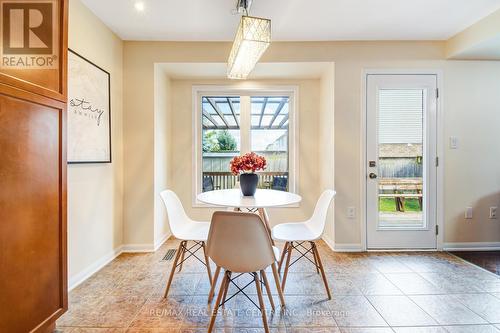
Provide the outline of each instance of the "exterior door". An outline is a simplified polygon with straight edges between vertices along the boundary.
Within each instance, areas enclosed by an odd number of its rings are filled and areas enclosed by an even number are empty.
[[[437,75],[377,75],[368,74],[367,79],[367,110],[366,156],[367,230],[367,249],[433,249],[437,248],[436,203],[437,157],[436,152],[437,110]]]

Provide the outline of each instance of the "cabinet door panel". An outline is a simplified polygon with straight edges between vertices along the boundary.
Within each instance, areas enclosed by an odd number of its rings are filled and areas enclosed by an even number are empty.
[[[25,34],[23,39],[11,42],[17,44],[21,43],[22,47],[11,48],[10,38],[4,38],[0,44],[0,82],[9,85],[44,96],[64,102],[66,101],[67,87],[67,38],[68,0],[51,0],[37,1],[24,1],[0,0],[0,12],[2,16],[0,23],[2,29],[7,30],[12,28],[25,29],[27,20],[21,21],[14,19],[10,12],[23,11],[23,15],[30,18],[33,11],[38,12],[41,20],[41,28],[35,31],[29,30],[30,34]],[[30,43],[26,38],[34,34],[41,39],[48,50],[42,52],[31,50]],[[39,12],[40,6],[49,6]],[[11,36],[8,32],[3,31],[5,36]],[[43,33],[38,30],[43,30]]]
[[[0,268],[0,300],[0,332],[29,332],[34,330],[41,331],[53,324],[54,319],[60,315],[67,307],[66,258],[66,232],[65,135],[65,104],[0,85]]]

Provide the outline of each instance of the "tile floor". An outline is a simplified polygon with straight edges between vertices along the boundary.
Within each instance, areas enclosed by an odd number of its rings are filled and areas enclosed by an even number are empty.
[[[433,252],[385,253],[333,253],[322,241],[319,246],[333,295],[332,301],[327,300],[322,281],[309,261],[303,260],[292,266],[285,290],[286,311],[272,313],[267,302],[269,324],[273,332],[293,333],[346,332],[358,333],[367,332],[379,333],[392,332],[402,333],[425,332],[500,332],[500,277],[476,267],[450,254]],[[123,254],[75,289],[69,294],[69,311],[58,320],[58,333],[116,333],[205,332],[211,312],[206,300],[209,288],[209,281],[203,266],[195,260],[187,261],[181,273],[175,275],[169,298],[165,300],[162,296],[172,261],[161,261],[167,250],[178,246],[178,241],[170,240],[155,253],[137,254]],[[228,302],[216,321],[216,332],[264,332],[259,311],[243,296],[237,296]],[[244,283],[251,277],[242,277],[239,282]],[[255,289],[250,290],[251,297],[255,297]],[[279,303],[278,296],[274,295],[275,304]]]

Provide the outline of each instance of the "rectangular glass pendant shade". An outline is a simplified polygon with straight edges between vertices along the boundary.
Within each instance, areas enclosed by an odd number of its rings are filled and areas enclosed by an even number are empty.
[[[247,16],[242,16],[235,38],[229,58],[227,74],[228,78],[233,79],[246,79],[247,77],[254,68],[256,64],[271,42],[271,20],[267,19]]]

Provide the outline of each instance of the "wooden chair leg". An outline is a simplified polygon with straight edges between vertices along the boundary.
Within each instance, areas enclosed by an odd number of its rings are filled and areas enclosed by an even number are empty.
[[[226,301],[228,290],[229,290],[230,280],[232,273],[233,272],[227,272],[227,274],[228,278],[226,282],[226,286],[224,292],[222,302],[224,307],[224,302]]]
[[[267,213],[265,209],[263,208],[258,208],[258,213],[261,218],[265,224],[265,225],[270,237],[272,245],[273,245],[274,247],[275,243],[272,237],[272,233],[269,221],[269,218]]]
[[[213,299],[214,293],[217,283],[218,278],[221,268],[220,266],[217,266],[214,274],[213,279],[211,283],[211,286],[208,297],[208,303],[211,303]]]
[[[205,261],[207,268],[207,272],[209,277],[209,281],[212,281],[212,277],[210,265],[210,261],[208,257],[206,249],[205,242],[203,242],[201,243],[204,254]]]
[[[276,286],[280,300],[281,306],[284,307],[285,307],[285,302],[282,289],[280,283],[280,277],[275,263],[274,263],[270,266],[272,266],[272,269]]]
[[[224,292],[227,285],[228,276],[228,272],[225,272],[223,280],[221,284],[217,299],[213,309],[208,329],[208,333],[211,333],[213,329],[218,311],[220,304],[221,304],[222,296]]]
[[[186,241],[181,241],[181,242],[178,248],[169,277],[164,295],[164,298],[167,298],[168,294],[172,281],[176,268],[177,263],[178,263],[181,252],[183,248],[183,243]]]
[[[286,281],[288,273],[291,257],[293,246],[293,242],[290,242],[288,248],[287,252],[288,250],[287,260],[285,266],[285,270],[283,275],[282,284],[282,290],[284,293]]]
[[[265,332],[269,333],[269,329],[267,321],[267,317],[262,292],[260,285],[260,282],[258,278],[258,274],[254,272],[254,280],[256,285],[257,293],[259,301],[260,308],[262,316],[263,323]]]
[[[180,264],[178,272],[182,272],[181,271],[183,267],[183,264],[186,250],[187,246],[187,241],[184,241],[184,244],[182,248],[181,258],[180,261],[181,259],[181,264]]]
[[[278,273],[282,272],[281,271],[282,265],[286,255],[289,243],[290,242],[286,242],[283,248],[283,251],[282,251],[278,267]]]
[[[274,312],[275,308],[275,307],[271,291],[268,280],[266,274],[264,270],[262,270],[260,271],[261,279],[263,280],[266,290],[271,307]]]
[[[318,274],[320,273],[318,265],[318,261],[316,255],[316,253],[313,249],[312,253],[313,253],[314,263],[316,267],[316,270]],[[311,248],[312,250],[314,246],[313,242],[310,242]]]
[[[326,274],[325,274],[323,265],[322,264],[320,256],[315,243],[313,243],[313,251],[315,252],[318,262],[321,273],[326,290],[328,295],[328,299],[331,299],[331,295],[327,280]]]

